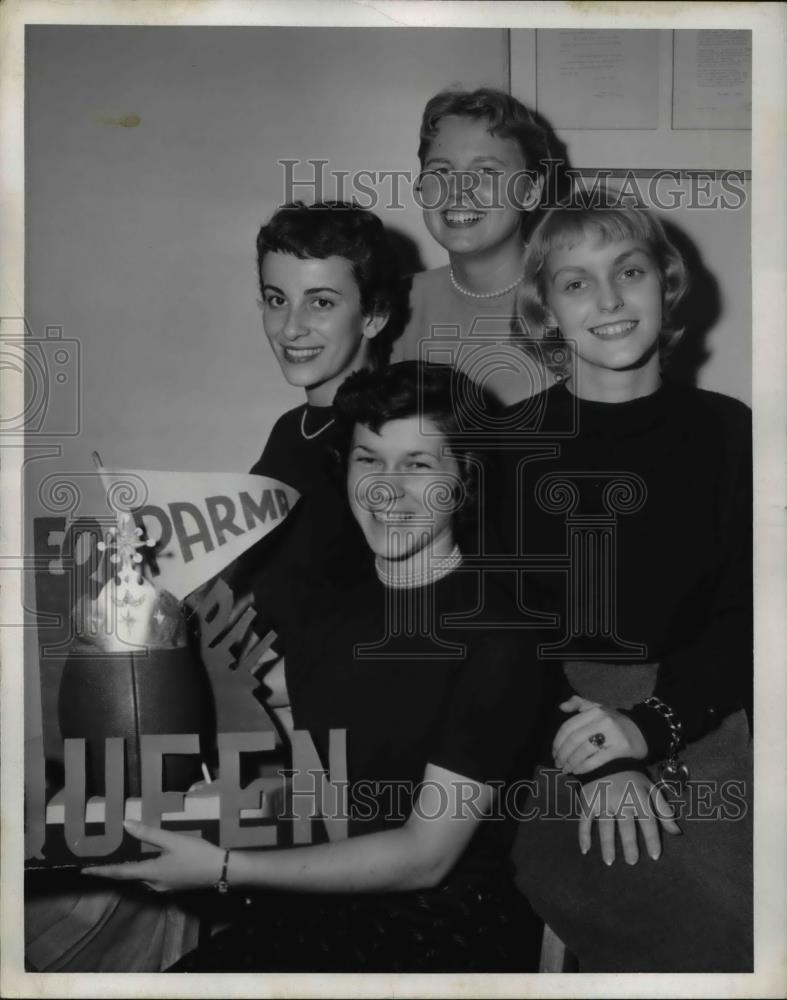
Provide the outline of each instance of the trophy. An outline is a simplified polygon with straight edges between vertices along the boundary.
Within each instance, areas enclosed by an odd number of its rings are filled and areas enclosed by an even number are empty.
[[[172,594],[157,588],[152,578],[155,543],[148,540],[129,514],[120,514],[117,528],[110,528],[100,546],[110,571],[106,582],[95,597],[82,593],[72,611],[73,639],[60,682],[58,708],[61,737],[86,739],[88,794],[105,795],[105,740],[121,736],[125,742],[125,796],[138,797],[141,793],[140,737],[145,735],[198,734],[202,760],[212,749],[215,738],[215,709],[210,681],[198,656],[192,651],[181,605]],[[164,754],[162,786],[163,791],[185,791],[203,775],[200,755]]]

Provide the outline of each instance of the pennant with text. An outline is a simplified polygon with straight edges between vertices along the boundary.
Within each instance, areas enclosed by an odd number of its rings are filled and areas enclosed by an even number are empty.
[[[201,473],[142,470],[115,470],[102,468],[101,473],[107,493],[108,504],[119,516],[131,514],[150,540],[155,542],[156,584],[180,601],[219,573],[257,542],[281,524],[299,499],[298,491],[277,479],[245,473]]]

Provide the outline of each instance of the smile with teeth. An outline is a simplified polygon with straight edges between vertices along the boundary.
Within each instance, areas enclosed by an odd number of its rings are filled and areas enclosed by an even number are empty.
[[[323,347],[307,348],[299,348],[287,346],[284,349],[284,356],[288,362],[297,363],[301,363],[309,361],[314,358],[322,351]]]
[[[394,524],[407,522],[413,519],[415,515],[411,512],[381,511],[372,511],[374,519],[382,523]]]
[[[590,332],[595,336],[602,339],[617,339],[625,336],[635,329],[639,321],[619,321],[614,323],[605,324],[589,328]]]
[[[443,211],[442,215],[445,223],[450,227],[468,226],[473,225],[480,221],[484,218],[485,213],[467,209],[448,209]]]

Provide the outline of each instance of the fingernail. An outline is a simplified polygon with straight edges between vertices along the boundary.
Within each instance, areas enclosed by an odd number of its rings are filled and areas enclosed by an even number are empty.
[[[626,859],[626,863],[630,866],[635,866],[638,862],[638,858],[634,858],[636,859]]]
[[[587,855],[589,849],[585,847],[582,847],[580,848],[582,856]]]
[[[609,867],[613,865],[614,861],[614,859],[608,858],[604,858],[604,863]]]
[[[657,861],[660,857],[661,853],[662,852],[658,851],[650,854],[650,856],[652,860]]]

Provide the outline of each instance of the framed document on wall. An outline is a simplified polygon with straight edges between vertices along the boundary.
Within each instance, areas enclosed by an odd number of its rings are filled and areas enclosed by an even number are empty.
[[[687,30],[674,32],[674,70],[672,124],[673,129],[717,129],[750,130],[752,101],[752,55],[751,32],[747,30]]]
[[[558,134],[574,167],[624,170],[749,170],[751,166],[751,32],[734,30],[607,29],[592,30],[518,29],[510,31],[510,93],[538,112]]]
[[[538,110],[558,129],[657,129],[659,124],[659,85],[658,32],[654,30],[583,30],[541,31],[537,33],[536,45]]]

